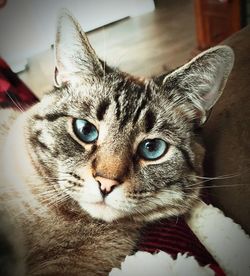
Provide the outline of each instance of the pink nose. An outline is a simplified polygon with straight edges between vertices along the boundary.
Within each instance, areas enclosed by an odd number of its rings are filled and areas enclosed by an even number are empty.
[[[98,175],[95,179],[99,182],[100,188],[101,191],[103,195],[105,195],[111,192],[115,186],[119,185],[119,182],[115,180],[110,179],[99,176]]]

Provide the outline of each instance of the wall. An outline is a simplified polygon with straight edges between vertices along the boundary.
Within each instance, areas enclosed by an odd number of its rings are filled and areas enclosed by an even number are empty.
[[[107,24],[129,16],[134,16],[154,10],[154,4],[153,0],[75,0],[26,0],[8,0],[6,5],[0,11],[0,54],[11,66],[14,71],[19,71],[25,68],[28,58],[47,49],[54,43],[56,20],[59,11],[62,7],[70,10],[84,28],[84,31],[89,31]]]

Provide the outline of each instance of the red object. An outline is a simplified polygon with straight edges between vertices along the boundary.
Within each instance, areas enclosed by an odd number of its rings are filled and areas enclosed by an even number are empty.
[[[21,109],[25,109],[38,101],[38,99],[32,92],[18,77],[9,67],[5,62],[5,61],[0,58],[0,107],[4,108],[7,107],[11,107]]]
[[[215,272],[217,276],[225,276],[225,274],[205,248],[199,241],[188,226],[183,218],[169,220],[165,219],[155,223],[149,224],[142,232],[142,237],[137,247],[137,250],[145,251],[153,253],[161,250],[171,254],[175,259],[178,253],[184,253],[188,252],[188,254],[194,256],[201,265],[205,265],[209,264],[210,266]],[[26,108],[38,101],[38,100],[27,86],[20,80],[16,74],[12,72],[6,63],[0,58],[0,107]]]

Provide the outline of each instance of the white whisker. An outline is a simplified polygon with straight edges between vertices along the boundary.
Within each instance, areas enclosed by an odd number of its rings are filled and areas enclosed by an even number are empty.
[[[24,110],[20,104],[14,100],[10,94],[8,93],[10,92],[6,92],[7,95],[16,107],[22,112],[24,112]]]
[[[236,184],[230,184],[214,185],[200,185],[204,182],[201,182],[197,183],[193,185],[190,187],[188,187],[184,188],[188,190],[190,189],[194,189],[191,187],[195,186],[198,187],[202,189],[217,188],[232,187],[247,186],[247,184],[240,184],[242,183]]]
[[[211,180],[217,180],[224,179],[228,179],[240,176],[241,174],[239,173],[237,174],[233,174],[223,175],[215,177],[198,176],[194,175],[194,177],[198,179]],[[191,176],[193,176],[192,174]]]

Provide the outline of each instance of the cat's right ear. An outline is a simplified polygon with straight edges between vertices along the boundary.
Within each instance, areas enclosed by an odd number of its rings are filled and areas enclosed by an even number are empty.
[[[86,35],[83,31],[78,23],[73,17],[67,10],[62,10],[59,16],[57,30],[55,46],[55,54],[56,62],[55,75],[54,82],[57,87],[61,87],[65,83],[71,83],[77,81],[77,79],[82,78],[94,79],[95,77],[103,75],[103,68],[101,63],[89,42]]]

